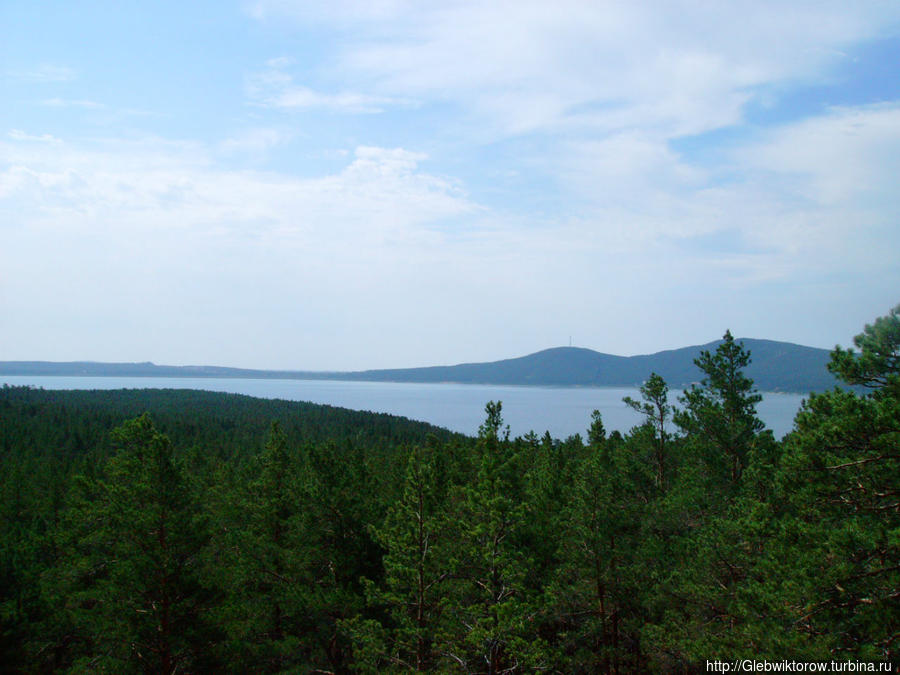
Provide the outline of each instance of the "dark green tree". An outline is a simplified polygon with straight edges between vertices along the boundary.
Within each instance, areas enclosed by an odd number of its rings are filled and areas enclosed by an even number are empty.
[[[61,530],[61,545],[66,557],[56,580],[61,608],[85,643],[84,655],[75,663],[76,670],[94,670],[102,672],[139,672],[168,674],[194,669],[202,660],[203,628],[197,600],[202,596],[195,577],[201,540],[191,524],[195,506],[190,502],[168,438],[156,430],[147,414],[123,424],[112,433],[118,450],[107,464],[100,480],[81,479],[77,484]]]
[[[854,344],[859,351],[837,347],[832,353],[828,369],[846,383],[868,387],[880,396],[897,396],[897,388],[900,384],[900,324],[900,304],[886,316],[877,318],[874,323],[865,325],[863,332],[854,338]]]
[[[672,409],[668,402],[668,387],[664,379],[656,373],[652,373],[648,379],[640,388],[642,400],[637,401],[627,396],[622,399],[629,407],[645,417],[645,424],[652,433],[652,458],[656,487],[661,490],[665,489],[667,477],[666,472],[668,462],[667,457],[667,447],[669,436],[667,425],[671,415]]]
[[[726,331],[722,342],[714,353],[704,350],[694,362],[705,375],[700,385],[689,388],[680,399],[685,408],[676,412],[674,416],[675,423],[705,447],[707,458],[714,467],[724,461],[726,478],[736,486],[747,463],[747,458],[756,435],[765,427],[756,414],[756,404],[762,399],[753,387],[753,382],[743,372],[750,362],[750,354]]]
[[[431,451],[416,447],[409,453],[402,497],[389,510],[382,526],[373,529],[375,539],[386,551],[383,561],[385,577],[382,587],[370,586],[370,603],[386,607],[390,618],[385,622],[388,627],[377,630],[370,625],[356,631],[357,638],[364,636],[372,640],[385,635],[386,646],[379,662],[372,664],[376,671],[390,669],[424,672],[433,668],[436,660],[434,643],[441,619],[443,584],[449,575],[444,566],[447,561],[446,551],[451,544],[447,539],[446,525]]]
[[[306,582],[303,532],[297,527],[300,506],[298,480],[300,463],[296,452],[289,449],[286,437],[278,422],[273,422],[264,449],[243,475],[223,481],[210,495],[214,536],[207,554],[207,577],[224,595],[214,614],[227,637],[223,658],[234,672],[279,672],[303,663],[304,652],[299,645],[302,604],[297,601],[297,595]]]
[[[686,408],[674,412],[673,419],[685,435],[666,445],[674,473],[667,480],[669,487],[661,497],[653,501],[642,525],[641,549],[638,555],[654,581],[644,603],[649,616],[642,630],[642,641],[655,668],[668,669],[692,667],[713,650],[752,655],[752,650],[742,651],[741,635],[747,621],[740,597],[752,565],[752,549],[757,537],[748,537],[743,518],[751,505],[739,501],[751,460],[767,455],[773,442],[771,434],[760,434],[764,425],[756,416],[755,405],[761,400],[743,371],[750,362],[750,354],[727,332],[714,354],[704,350],[695,362],[705,376],[700,385],[689,388],[679,400]],[[632,442],[649,429],[649,442],[656,442],[656,427],[638,428]],[[759,472],[755,468],[749,472],[758,480]],[[655,406],[649,404],[646,411],[652,414]]]
[[[638,495],[635,486],[641,472],[635,456],[625,444],[609,439],[591,444],[589,456],[579,465],[567,494],[560,525],[559,544],[560,563],[548,584],[546,599],[556,618],[560,637],[560,669],[564,672],[585,672],[608,673],[631,672],[640,667],[637,657],[636,571],[633,558],[640,521],[645,504]],[[593,430],[601,424],[599,414],[594,414]]]
[[[606,439],[606,432],[600,411],[595,409],[592,413],[591,418],[591,423],[588,432],[588,442],[591,447],[597,449],[602,446]]]
[[[781,579],[792,592],[781,600],[792,608],[794,624],[808,637],[811,648],[817,654],[838,652],[859,658],[896,659],[900,651],[900,474],[900,307],[865,327],[865,331],[853,340],[859,351],[835,348],[829,369],[849,384],[865,385],[872,391],[865,395],[841,389],[810,397],[796,417],[794,432],[788,437],[778,479],[778,499],[784,514],[779,521],[781,548],[771,550],[770,570],[774,578]],[[790,558],[789,579],[785,579],[785,559]]]
[[[366,607],[365,580],[381,585],[383,576],[382,558],[384,551],[374,538],[372,528],[383,521],[385,514],[379,495],[370,493],[372,478],[363,448],[353,443],[340,447],[330,442],[308,447],[301,474],[298,526],[302,539],[301,555],[304,559],[304,583],[299,587],[296,601],[301,606],[303,643],[308,650],[306,663],[311,670],[346,672],[352,664],[354,648],[345,625],[359,618]]]
[[[500,402],[486,405],[486,422],[481,426],[477,447],[480,462],[472,484],[457,487],[452,493],[447,532],[455,544],[448,552],[446,567],[449,573],[442,611],[442,628],[437,647],[444,657],[440,669],[457,668],[467,672],[495,675],[532,665],[542,657],[539,644],[530,633],[535,610],[526,591],[526,573],[530,566],[521,542],[527,507],[523,502],[519,485],[518,460],[508,439],[508,430],[501,435],[503,425]]]

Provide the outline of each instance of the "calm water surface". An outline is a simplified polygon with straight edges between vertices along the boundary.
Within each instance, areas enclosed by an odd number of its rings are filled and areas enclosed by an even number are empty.
[[[48,376],[0,376],[0,384],[29,385],[50,389],[182,388],[245,394],[250,396],[314,402],[359,410],[388,413],[424,421],[467,434],[475,434],[483,420],[486,401],[497,400],[503,401],[503,415],[514,437],[532,430],[539,434],[549,431],[552,436],[560,439],[579,432],[585,437],[593,409],[601,411],[607,431],[617,429],[625,433],[642,419],[621,402],[625,395],[639,400],[640,394],[636,388],[590,388],[452,384],[364,382],[313,380],[104,377]],[[793,419],[804,396],[794,394],[766,393],[758,408],[759,415],[779,438],[791,429]],[[680,391],[670,391],[670,401],[674,403]]]

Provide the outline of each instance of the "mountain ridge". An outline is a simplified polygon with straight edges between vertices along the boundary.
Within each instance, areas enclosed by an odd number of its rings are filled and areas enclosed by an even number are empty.
[[[706,344],[661,351],[651,354],[625,357],[577,347],[561,347],[551,348],[520,357],[491,362],[417,368],[369,370],[352,373],[354,379],[373,381],[445,382],[483,384],[586,386],[640,386],[653,371],[660,374],[672,388],[683,388],[701,380],[704,375],[693,362],[703,350],[714,351],[723,340],[717,340]],[[753,379],[758,389],[765,391],[786,391],[803,393],[827,390],[838,384],[838,380],[826,370],[831,351],[786,342],[742,337],[736,340],[751,352],[751,363],[745,372]]]
[[[703,350],[712,351],[723,341],[717,340],[705,344],[672,349],[644,355],[618,356],[580,347],[553,347],[523,356],[489,362],[462,363],[454,365],[338,372],[330,371],[265,370],[212,366],[179,366],[157,365],[151,362],[134,363],[19,361],[0,361],[0,375],[139,377],[254,378],[265,379],[316,379],[397,382],[484,384],[547,386],[639,386],[653,371],[662,376],[672,388],[683,388],[700,381],[703,375],[693,362]],[[745,371],[760,391],[806,392],[832,389],[839,381],[826,370],[831,351],[788,342],[742,337],[738,342],[751,352],[751,363]]]

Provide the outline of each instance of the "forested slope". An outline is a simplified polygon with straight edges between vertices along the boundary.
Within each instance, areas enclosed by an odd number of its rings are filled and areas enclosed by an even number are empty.
[[[721,344],[720,340],[708,344],[659,352],[654,354],[624,357],[573,347],[553,348],[518,358],[486,363],[476,363],[434,367],[367,371],[329,376],[384,381],[484,383],[523,385],[601,386],[638,387],[653,373],[662,376],[671,388],[686,388],[704,377],[694,360],[703,352],[714,350]],[[805,393],[830,389],[840,382],[825,369],[830,355],[826,350],[770,340],[742,339],[742,343],[754,354],[754,361],[748,366],[747,373],[762,391],[787,391]]]
[[[77,454],[98,444],[109,444],[109,432],[121,423],[144,413],[150,413],[157,427],[179,447],[202,447],[224,458],[257,452],[272,421],[278,421],[292,444],[361,440],[369,447],[377,445],[387,447],[423,441],[430,432],[444,439],[453,436],[451,432],[429,424],[387,414],[365,412],[305,402],[256,398],[244,395],[183,389],[57,390],[5,387],[0,398],[0,440],[18,447],[45,448]],[[17,434],[27,434],[20,440],[10,440]]]
[[[586,422],[586,438],[507,437],[500,402],[488,402],[478,437],[470,438],[390,416],[224,394],[180,391],[56,392],[6,387],[0,394],[0,662],[8,672],[213,673],[351,672],[574,673],[705,671],[706,659],[898,659],[900,636],[900,308],[865,328],[852,351],[836,349],[828,367],[846,383],[867,391],[835,390],[809,398],[784,442],[777,442],[755,415],[759,395],[747,374],[751,354],[730,335],[695,359],[701,380],[673,402],[665,378],[655,373],[642,384],[640,400],[626,400],[645,420],[626,435],[606,433],[599,412]]]

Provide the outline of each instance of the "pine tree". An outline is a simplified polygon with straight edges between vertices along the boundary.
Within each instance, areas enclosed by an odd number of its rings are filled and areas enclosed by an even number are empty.
[[[521,545],[521,535],[527,507],[522,502],[518,482],[517,461],[503,426],[500,402],[486,405],[486,422],[481,426],[478,442],[479,464],[476,476],[472,484],[458,487],[451,496],[452,503],[448,526],[454,546],[448,552],[447,568],[450,575],[446,587],[442,627],[437,646],[445,658],[442,667],[454,667],[469,672],[496,675],[533,664],[543,657],[540,641],[534,641],[535,610],[526,591],[525,575],[530,566]]]
[[[225,595],[215,615],[227,637],[224,659],[234,671],[278,672],[302,662],[303,652],[299,645],[299,618],[302,608],[296,600],[298,589],[305,584],[302,534],[296,525],[300,506],[298,485],[299,459],[288,447],[286,436],[277,422],[273,422],[264,448],[247,473],[238,480],[224,480],[211,495],[215,535],[207,554],[207,579]]]
[[[642,631],[644,645],[657,668],[676,668],[698,663],[711,650],[727,649],[742,655],[740,636],[745,619],[740,597],[751,566],[750,543],[743,533],[742,508],[737,506],[750,461],[773,443],[771,434],[760,435],[763,425],[756,415],[755,406],[761,400],[743,371],[750,362],[750,354],[727,332],[714,354],[704,350],[695,362],[705,376],[700,385],[689,388],[679,400],[686,407],[673,413],[674,422],[686,433],[678,442],[669,489],[652,503],[645,522],[639,559],[646,560],[655,580],[646,596],[649,617]],[[667,560],[665,569],[653,561]]]
[[[360,617],[365,607],[365,579],[380,585],[383,574],[382,561],[383,550],[375,540],[371,528],[385,518],[380,499],[370,493],[371,478],[363,449],[355,444],[341,447],[329,442],[309,447],[301,473],[298,525],[301,534],[305,584],[298,589],[297,602],[302,605],[304,644],[310,647],[307,663],[311,669],[345,672],[349,667],[353,649],[346,625]]]
[[[765,427],[756,414],[756,405],[762,397],[754,391],[752,380],[746,377],[743,371],[750,363],[750,355],[741,344],[735,342],[730,331],[726,331],[722,342],[714,353],[703,350],[695,363],[705,375],[700,386],[693,386],[679,399],[686,408],[674,414],[675,423],[705,446],[707,459],[713,467],[725,460],[725,476],[735,487],[739,480],[755,437]]]
[[[443,585],[449,575],[443,565],[446,561],[446,551],[452,543],[447,540],[446,525],[434,469],[432,453],[416,446],[409,454],[402,498],[390,508],[382,526],[373,530],[376,540],[386,551],[383,561],[385,572],[384,587],[378,588],[372,583],[369,601],[386,607],[390,617],[386,663],[395,668],[420,672],[433,669],[435,662],[434,644],[441,617]]]
[[[592,411],[591,422],[588,432],[588,442],[591,447],[596,449],[602,446],[606,439],[606,432],[600,411],[596,409]]]
[[[641,472],[630,449],[616,439],[601,440],[600,434],[592,434],[591,453],[578,468],[569,492],[561,523],[560,546],[560,564],[549,586],[546,596],[557,618],[563,656],[562,669],[566,672],[598,672],[609,673],[632,672],[638,668],[636,632],[637,628],[635,570],[633,560],[639,524],[645,505],[637,494],[636,484]],[[591,428],[595,429],[602,423],[597,413]]]
[[[109,460],[100,480],[81,479],[77,484],[61,533],[61,548],[66,556],[58,580],[64,611],[85,643],[85,654],[76,664],[76,668],[113,672],[147,672],[169,674],[192,669],[203,657],[198,599],[202,596],[195,578],[200,540],[191,523],[194,505],[190,502],[168,438],[156,430],[147,414],[123,424],[112,433],[119,451]]]
[[[664,379],[654,372],[640,388],[642,398],[640,402],[627,396],[622,399],[628,406],[645,417],[645,424],[652,433],[652,461],[654,466],[655,484],[658,490],[665,490],[667,478],[666,472],[669,461],[667,457],[667,447],[669,436],[667,425],[672,409],[668,402],[668,387]]]
[[[895,659],[900,655],[900,497],[900,306],[870,325],[853,340],[859,351],[835,348],[829,368],[849,384],[864,385],[871,390],[865,395],[841,389],[810,397],[796,417],[794,432],[788,438],[778,478],[779,494],[784,516],[779,520],[781,549],[771,550],[770,567],[776,578],[783,578],[785,559],[791,558],[790,602],[794,621],[820,653],[838,650],[858,658]]]

